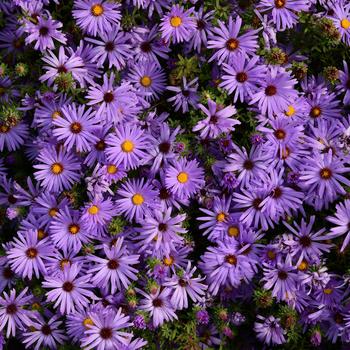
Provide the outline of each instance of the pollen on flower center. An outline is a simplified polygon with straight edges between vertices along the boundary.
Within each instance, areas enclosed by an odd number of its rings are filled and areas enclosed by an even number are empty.
[[[216,219],[218,222],[223,222],[226,218],[226,214],[223,212],[221,212],[217,214]]]
[[[229,51],[233,51],[237,49],[239,45],[239,41],[236,39],[232,38],[226,41],[226,47]]]
[[[65,258],[61,260],[59,264],[61,270],[65,270],[63,269],[67,266],[70,266],[70,262],[71,263],[69,259]]]
[[[273,251],[269,250],[268,252],[267,250],[267,255],[268,259],[273,260],[275,259],[276,255],[277,254]]]
[[[287,110],[286,112],[285,110],[285,115],[289,117],[293,116],[295,113],[295,108],[291,105],[290,105]]]
[[[350,26],[350,22],[349,20],[345,18],[346,19],[342,19],[341,22],[341,27],[345,29],[348,29]]]
[[[39,240],[44,239],[42,238],[46,237],[47,234],[46,233],[43,229],[38,229],[37,232],[37,236]]]
[[[281,8],[285,6],[285,0],[275,0],[275,4],[276,8]]]
[[[238,226],[230,226],[228,229],[227,234],[228,232],[228,236],[233,237],[238,237],[240,233],[240,230]]]
[[[178,16],[173,16],[172,18],[171,16],[170,22],[171,26],[177,28],[175,27],[179,27],[182,23],[182,19]]]
[[[75,224],[70,224],[72,225],[69,225],[68,229],[70,233],[74,235],[78,233],[80,229],[79,225]]]
[[[128,153],[133,151],[134,147],[134,146],[133,142],[129,140],[125,140],[121,145],[121,147],[123,151]]]
[[[82,130],[82,125],[78,122],[74,122],[70,125],[70,129],[72,133],[77,134],[81,132]]]
[[[95,145],[95,149],[99,151],[103,151],[106,147],[106,145],[104,141],[105,140],[102,140],[98,141]]]
[[[88,317],[84,319],[83,322],[83,326],[87,329],[90,327],[88,326],[93,326],[94,324],[91,318]]]
[[[326,288],[323,290],[324,294],[325,294],[329,295],[333,293],[333,289],[331,288]]]
[[[60,117],[62,116],[60,115],[62,115],[60,111],[54,111],[51,115],[52,119],[56,119]]]
[[[310,116],[313,118],[316,118],[320,116],[322,112],[321,108],[316,106],[317,107],[313,107],[310,112]]]
[[[6,125],[0,125],[0,132],[3,133],[7,133],[10,129],[10,127]]]
[[[118,170],[116,166],[114,165],[108,165],[107,168],[107,172],[110,174],[115,174],[117,171]]]
[[[38,254],[38,253],[37,249],[33,248],[30,248],[26,250],[26,256],[31,259],[34,259]]]
[[[132,196],[132,203],[135,205],[142,205],[144,201],[144,197],[141,194],[137,193],[136,194]]]
[[[144,75],[146,76],[141,77],[140,82],[140,83],[143,87],[147,87],[151,86],[152,82],[152,80],[150,76]]]
[[[324,168],[320,170],[320,177],[325,180],[327,180],[331,178],[332,176],[332,170],[328,168]]]
[[[297,266],[298,270],[303,271],[307,270],[309,266],[310,265],[306,262],[308,261],[303,260],[298,266],[298,268]]]
[[[51,172],[56,175],[58,175],[62,173],[64,169],[63,165],[60,163],[53,163],[51,166]]]
[[[188,174],[185,172],[180,172],[177,177],[177,180],[181,183],[186,183],[188,180]]]
[[[174,261],[174,258],[171,256],[167,257],[164,257],[163,261],[164,265],[169,266],[173,265]]]
[[[231,254],[230,254],[226,256],[225,257],[225,261],[230,264],[232,265],[236,265],[237,264],[237,260],[236,256],[235,256]]]
[[[279,140],[283,140],[286,136],[286,132],[282,129],[278,129],[274,131],[274,136]]]
[[[103,4],[95,4],[93,5],[92,5],[91,9],[91,13],[92,15],[97,17],[102,15],[104,13],[104,9],[102,5]]]
[[[99,208],[98,206],[94,205],[92,205],[92,206],[88,208],[88,210],[89,214],[94,215],[98,213],[100,209]]]

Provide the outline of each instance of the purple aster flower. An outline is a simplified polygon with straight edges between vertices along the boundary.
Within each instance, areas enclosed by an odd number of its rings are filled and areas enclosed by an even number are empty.
[[[17,327],[22,331],[26,329],[31,323],[31,319],[37,316],[35,313],[24,308],[29,304],[32,299],[32,295],[26,295],[29,287],[27,287],[22,290],[20,294],[16,297],[16,289],[11,289],[9,295],[5,292],[3,293],[3,297],[0,297],[0,332],[7,326],[6,337],[15,336]]]
[[[206,119],[200,121],[193,127],[193,131],[200,131],[200,136],[202,139],[209,138],[215,138],[221,134],[229,132],[234,131],[234,126],[241,124],[240,121],[231,118],[237,111],[235,107],[231,105],[225,107],[216,103],[208,98],[208,110],[203,104],[198,104],[198,106],[207,117]]]
[[[20,94],[18,90],[14,89],[14,85],[12,81],[9,77],[5,76],[4,77],[0,77],[0,102],[4,103],[8,103],[13,101],[13,98],[16,98],[20,96]]]
[[[138,238],[141,252],[146,249],[152,244],[154,250],[159,250],[163,256],[176,249],[176,245],[181,245],[183,242],[183,238],[178,234],[184,234],[188,231],[182,227],[183,222],[186,218],[185,214],[178,215],[171,217],[172,209],[170,206],[166,211],[154,210],[152,215],[147,215],[142,223],[142,227],[136,230],[139,232]]]
[[[183,87],[171,86],[167,86],[166,89],[175,92],[175,96],[171,97],[166,100],[169,102],[173,102],[174,107],[176,112],[181,108],[183,113],[189,112],[189,106],[196,107],[199,100],[199,97],[197,92],[198,88],[198,78],[194,79],[188,83],[187,82],[186,77],[183,77],[182,82]]]
[[[350,76],[348,66],[346,62],[347,61],[343,61],[344,70],[339,70],[339,77],[340,83],[341,84],[337,85],[337,90],[343,93],[345,93],[343,100],[343,103],[347,105],[349,105],[350,103]]]
[[[29,135],[28,127],[24,122],[19,122],[14,125],[9,125],[0,121],[0,151],[2,152],[5,148],[10,151],[14,151],[20,148],[25,142]]]
[[[17,233],[18,237],[15,237],[11,248],[7,252],[7,257],[13,271],[17,274],[24,278],[27,277],[31,280],[34,273],[37,278],[47,273],[44,261],[54,254],[54,250],[49,238],[46,238],[39,240],[37,232],[33,230],[27,230],[24,235],[20,232]]]
[[[296,268],[291,264],[291,256],[287,255],[285,262],[281,261],[277,262],[277,266],[272,266],[268,264],[264,263],[263,266],[263,274],[264,276],[262,280],[264,283],[264,288],[268,290],[272,289],[272,296],[275,297],[279,301],[286,301],[292,298],[297,289],[298,283],[298,276],[296,272]]]
[[[336,226],[331,228],[331,232],[328,236],[331,238],[338,237],[342,235],[347,234],[344,240],[340,251],[343,252],[349,243],[350,239],[350,200],[345,200],[345,201],[336,205],[336,211],[333,217],[328,215],[327,220],[334,224]]]
[[[224,62],[231,64],[230,63],[242,55],[244,56],[253,55],[258,47],[258,41],[257,30],[250,30],[243,35],[239,35],[239,32],[242,25],[242,19],[237,15],[235,22],[232,17],[229,17],[228,26],[219,20],[218,22],[219,26],[212,29],[212,33],[208,42],[208,48],[217,50],[212,56],[209,61],[210,62],[214,60],[218,61],[219,66]]]
[[[115,244],[110,248],[104,245],[104,252],[106,258],[93,255],[88,256],[88,260],[94,263],[88,271],[92,275],[91,282],[98,287],[104,287],[108,286],[111,294],[115,294],[117,291],[121,291],[123,288],[127,289],[131,282],[137,280],[136,273],[139,271],[130,265],[137,265],[139,261],[139,255],[130,255],[125,244],[123,244],[123,238],[121,237],[117,239]]]
[[[76,20],[79,27],[88,34],[95,36],[98,34],[101,35],[109,33],[114,31],[115,26],[119,25],[121,15],[119,10],[120,4],[116,3],[113,3],[103,0],[98,1],[94,0],[74,0],[74,8],[72,12],[73,16]]]
[[[62,117],[56,118],[53,122],[55,129],[53,130],[53,134],[57,139],[59,141],[64,141],[64,145],[68,151],[72,149],[75,146],[77,152],[85,152],[91,150],[91,144],[98,141],[98,138],[94,135],[94,131],[98,122],[91,107],[85,111],[84,105],[78,106],[74,103],[61,107]]]
[[[173,193],[181,198],[188,198],[194,195],[199,189],[203,187],[205,183],[204,178],[204,172],[196,160],[187,160],[184,158],[180,158],[174,162],[166,168],[165,175],[165,182],[167,189]]]
[[[61,33],[58,29],[62,28],[62,23],[58,21],[52,19],[51,16],[47,16],[47,19],[41,16],[36,17],[37,23],[35,24],[30,22],[26,27],[26,31],[30,34],[26,37],[25,41],[27,45],[36,40],[34,47],[37,50],[43,51],[47,49],[54,49],[55,45],[53,39],[58,41],[63,44],[66,44],[66,39],[65,35]]]
[[[91,290],[93,286],[90,284],[91,275],[84,275],[78,278],[81,268],[79,265],[75,263],[70,266],[65,266],[62,273],[55,276],[45,275],[45,281],[41,284],[45,288],[53,289],[46,293],[47,300],[54,303],[53,307],[57,308],[59,305],[59,309],[62,314],[67,314],[86,307],[89,305],[89,299],[97,299]]]
[[[144,93],[147,100],[152,101],[162,94],[165,89],[166,76],[162,69],[155,63],[151,61],[147,62],[143,62],[138,64],[133,65],[128,76],[129,81],[133,83],[136,89]]]
[[[170,288],[164,288],[161,292],[159,288],[156,293],[152,294],[147,294],[138,288],[137,291],[145,297],[141,300],[139,308],[144,311],[149,312],[152,318],[153,322],[153,326],[156,327],[160,326],[166,321],[170,321],[177,318],[174,308],[169,300],[170,296],[171,290]]]
[[[68,189],[72,187],[73,183],[79,180],[80,176],[78,172],[80,168],[80,164],[77,158],[71,153],[69,153],[61,148],[58,152],[53,146],[42,149],[37,159],[39,163],[32,166],[37,170],[34,174],[37,181],[40,181],[42,185],[46,190],[51,191],[59,192],[64,189]]]
[[[217,247],[209,247],[205,253],[201,257],[201,261],[198,265],[207,277],[208,291],[214,295],[217,295],[221,287],[225,287],[226,286],[236,288],[244,281],[248,281],[252,279],[254,275],[254,269],[249,260],[246,256],[242,254],[242,250],[239,250],[237,243],[233,242],[228,244],[218,241],[217,243]]]
[[[322,241],[329,240],[329,235],[325,235],[326,230],[325,228],[321,229],[316,232],[311,232],[315,221],[315,216],[311,216],[308,225],[304,219],[301,220],[301,224],[294,223],[295,228],[285,222],[285,225],[296,237],[292,239],[287,239],[284,243],[292,248],[291,249],[290,254],[298,258],[297,265],[299,265],[304,259],[308,262],[319,262],[319,258],[321,257],[323,252],[329,252],[332,245],[327,243],[322,243]]]
[[[348,172],[350,168],[344,166],[343,161],[332,154],[332,150],[329,150],[329,152],[324,154],[315,153],[312,157],[307,157],[307,162],[305,162],[300,177],[301,185],[307,189],[309,194],[314,193],[326,203],[334,201],[338,196],[340,194],[345,194],[346,192],[342,185],[350,186],[350,181],[341,174]]]
[[[46,53],[42,59],[46,64],[42,67],[47,72],[41,76],[39,80],[42,82],[46,82],[50,86],[54,85],[55,80],[59,75],[61,73],[71,73],[73,79],[80,83],[81,87],[85,87],[84,78],[87,74],[87,70],[85,67],[83,60],[74,53],[71,53],[69,57],[66,55],[64,46],[60,46],[59,50],[58,57],[50,50]]]
[[[232,61],[230,65],[223,63],[223,70],[226,74],[221,77],[222,82],[218,85],[228,91],[232,95],[234,92],[233,102],[236,103],[239,97],[240,102],[244,102],[247,98],[251,98],[257,90],[257,87],[260,81],[264,79],[266,75],[266,66],[259,64],[257,64],[259,60],[259,56],[253,56],[250,60],[241,55],[237,57],[237,59]]]
[[[285,335],[286,331],[282,327],[280,324],[280,319],[273,317],[275,316],[264,317],[260,315],[257,315],[258,322],[257,320],[254,325],[254,330],[257,334],[257,338],[262,341],[267,345],[278,345],[286,343]]]
[[[297,13],[301,11],[306,11],[309,9],[310,5],[308,1],[300,0],[261,0],[256,8],[263,12],[272,10],[272,16],[275,23],[278,31],[283,31],[288,28],[292,28],[298,21]]]
[[[87,38],[86,40],[98,46],[91,49],[92,60],[97,63],[97,65],[101,67],[107,60],[110,68],[114,67],[118,70],[120,70],[125,66],[127,61],[131,56],[130,52],[131,46],[128,42],[129,40],[129,35],[121,31],[119,27],[117,27],[112,31],[100,35],[102,40],[98,40],[90,38]]]
[[[33,346],[34,350],[38,350],[43,347],[47,347],[51,349],[56,349],[58,344],[62,345],[69,338],[64,334],[64,330],[58,328],[63,322],[59,320],[60,315],[53,315],[47,322],[40,317],[29,326],[30,330],[22,334],[24,336],[23,343],[26,344],[26,347]]]
[[[275,114],[282,113],[287,110],[291,103],[298,95],[297,91],[294,89],[294,85],[297,83],[296,79],[291,78],[290,73],[280,68],[271,68],[268,72],[267,76],[262,80],[260,82],[260,86],[258,90],[254,95],[249,104],[257,104],[262,114]]]
[[[332,20],[339,33],[340,33],[341,39],[345,44],[349,45],[350,43],[350,7],[348,3],[341,1],[339,3],[335,2],[331,2],[332,16],[329,16]]]
[[[308,113],[310,118],[310,122],[313,123],[321,118],[329,120],[330,122],[334,122],[334,119],[339,119],[341,116],[341,111],[339,107],[339,101],[335,93],[325,92],[326,93],[319,92],[313,93],[311,97],[306,100],[308,108]]]
[[[115,128],[115,132],[109,135],[106,141],[107,146],[106,153],[108,161],[118,166],[121,164],[127,170],[134,169],[143,164],[144,160],[147,156],[146,150],[149,146],[146,134],[139,127],[128,124],[124,125],[120,124]]]
[[[147,213],[152,209],[155,210],[156,199],[157,193],[154,188],[149,181],[146,181],[142,178],[137,180],[133,179],[129,180],[122,185],[117,191],[118,198],[115,200],[116,208],[120,214],[124,214],[129,221],[131,221],[134,219],[137,221],[142,221]]]
[[[161,22],[160,29],[162,38],[167,42],[173,41],[174,44],[190,40],[192,34],[195,28],[195,22],[192,16],[193,11],[192,7],[186,10],[181,6],[177,4],[172,6],[170,11],[162,17]]]
[[[79,212],[75,210],[70,210],[67,205],[65,208],[60,210],[57,214],[52,221],[50,225],[50,236],[52,240],[57,248],[66,248],[71,249],[75,251],[79,251],[83,244],[87,243],[89,240],[88,228],[84,226],[80,216]]]
[[[170,300],[172,304],[177,310],[181,310],[188,307],[188,297],[190,297],[193,302],[200,302],[205,294],[207,287],[204,283],[200,283],[205,279],[200,277],[193,277],[197,267],[191,267],[191,263],[189,261],[188,264],[185,271],[184,271],[179,275],[174,275],[170,278],[166,278],[163,285],[172,289],[172,295]]]
[[[81,346],[87,350],[98,348],[96,349],[123,349],[123,344],[127,345],[132,337],[132,333],[128,333],[121,330],[128,328],[133,324],[129,322],[129,316],[125,316],[120,308],[116,311],[110,308],[102,312],[89,312],[89,316],[92,324],[88,326],[87,330],[85,330],[83,338],[81,340]]]

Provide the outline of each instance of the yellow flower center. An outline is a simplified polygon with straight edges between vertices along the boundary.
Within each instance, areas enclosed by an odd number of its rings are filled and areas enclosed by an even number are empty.
[[[143,204],[144,200],[144,198],[141,194],[137,193],[136,194],[132,196],[132,203],[135,205],[139,205]]]
[[[104,13],[104,9],[102,5],[103,4],[94,4],[91,8],[91,13],[92,15],[97,17],[102,15]]]
[[[303,271],[307,270],[309,266],[310,265],[306,262],[308,261],[303,260],[298,266],[298,270]]]
[[[180,172],[177,177],[177,180],[181,183],[186,183],[188,180],[188,174],[185,172]]]
[[[350,22],[349,20],[345,18],[346,19],[341,20],[341,27],[345,29],[348,29],[350,26]]]
[[[0,125],[0,132],[3,133],[7,133],[10,129],[10,127],[6,125]]]
[[[235,226],[230,226],[228,229],[228,235],[231,237],[236,237],[238,236],[240,232],[239,227]]]
[[[295,113],[295,108],[291,105],[290,105],[287,110],[286,112],[285,110],[285,115],[289,117],[293,116]]]
[[[63,165],[59,163],[53,163],[51,166],[51,170],[53,174],[58,175],[62,173],[64,168],[63,169]]]
[[[325,292],[323,293],[329,295],[333,293],[333,289],[329,288],[327,288],[323,290]]]
[[[75,224],[73,224],[69,225],[69,229],[68,227],[70,233],[74,235],[78,233],[80,229],[80,227],[79,226]]]
[[[60,265],[60,269],[63,270],[65,270],[63,269],[67,266],[70,266],[70,260],[65,258],[61,260],[59,264]]]
[[[182,23],[182,19],[178,16],[173,16],[170,20],[170,22],[171,26],[177,28],[175,27],[179,27]]]
[[[152,80],[150,76],[144,75],[146,76],[143,76],[140,80],[140,84],[144,87],[148,87],[152,84]]]
[[[94,215],[98,213],[100,209],[95,205],[92,205],[88,210],[89,214]]]
[[[42,229],[38,229],[37,232],[37,236],[39,240],[40,240],[46,237],[46,232]]]
[[[274,260],[276,256],[276,253],[273,251],[269,250],[267,253],[267,257],[271,260]]]
[[[54,111],[51,116],[53,118],[51,119],[56,119],[60,117],[62,116],[60,115],[62,115],[60,111]]]
[[[58,211],[58,209],[56,208],[51,208],[48,213],[51,217],[53,217],[57,215]]]
[[[216,219],[218,222],[223,222],[226,218],[226,214],[223,212],[219,212],[221,213],[217,214]]]
[[[125,152],[129,153],[133,151],[134,147],[134,146],[133,142],[129,140],[125,140],[121,145],[122,150]]]
[[[173,265],[174,262],[174,258],[171,256],[167,257],[164,257],[163,262],[166,266],[170,266]]]
[[[87,317],[89,318],[85,318],[83,321],[83,324],[86,329],[90,328],[89,327],[89,326],[93,326],[94,324],[92,320],[90,319],[92,318]]]
[[[115,174],[117,171],[118,170],[116,166],[114,165],[108,165],[107,168],[107,172],[110,174]]]

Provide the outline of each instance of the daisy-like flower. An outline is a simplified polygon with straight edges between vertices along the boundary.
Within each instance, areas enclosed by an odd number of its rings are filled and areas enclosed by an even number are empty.
[[[249,104],[257,104],[262,114],[269,114],[269,115],[281,113],[287,110],[291,103],[298,95],[298,94],[294,87],[298,80],[291,78],[291,74],[280,68],[271,68],[268,72],[264,79],[260,81],[260,86],[258,90],[254,95]]]
[[[328,120],[332,122],[336,119],[341,118],[341,112],[338,99],[335,93],[327,92],[317,92],[313,93],[311,97],[306,100],[308,108],[308,113],[310,118],[310,122],[314,124],[314,123],[322,118]]]
[[[82,222],[81,217],[78,211],[70,210],[67,206],[59,212],[52,221],[50,225],[50,236],[56,247],[61,248],[66,248],[71,249],[75,251],[79,251],[83,245],[89,241],[88,228],[83,226]]]
[[[257,334],[257,338],[262,341],[267,345],[278,345],[282,344],[286,342],[285,335],[285,331],[280,324],[280,319],[273,317],[275,316],[264,317],[260,315],[257,315],[257,320],[254,325],[254,330]]]
[[[39,241],[37,232],[33,230],[29,230],[24,233],[18,232],[17,235],[19,236],[14,238],[14,243],[12,244],[12,248],[7,251],[7,257],[13,271],[17,274],[24,278],[27,277],[32,280],[33,272],[37,278],[47,273],[45,262],[48,258],[54,254],[54,250],[49,238],[47,237]]]
[[[347,3],[342,1],[338,3],[336,2],[332,3],[331,7],[332,11],[332,16],[330,16],[334,24],[341,36],[341,40],[348,45],[350,44],[350,5]]]
[[[39,350],[43,347],[47,347],[51,349],[56,349],[58,344],[62,345],[68,338],[65,334],[64,330],[59,328],[63,322],[59,320],[60,315],[53,315],[47,322],[40,317],[30,325],[29,330],[23,334],[23,343],[28,347],[33,346],[34,350]]]
[[[170,301],[175,306],[177,310],[180,310],[188,308],[188,296],[194,302],[200,302],[205,294],[207,288],[206,284],[200,283],[205,279],[200,277],[195,277],[193,276],[196,270],[196,267],[191,268],[191,264],[189,261],[186,268],[180,275],[174,275],[170,278],[166,278],[163,285],[173,289],[172,295]]]
[[[85,83],[84,78],[87,74],[87,70],[85,67],[83,60],[74,53],[70,54],[70,56],[67,56],[64,46],[60,46],[59,50],[58,57],[50,50],[43,56],[42,60],[47,64],[42,67],[47,72],[38,79],[42,82],[46,82],[50,86],[54,85],[55,80],[59,75],[61,73],[71,73],[73,79],[80,83],[81,87],[85,87]]]
[[[68,151],[75,147],[77,152],[85,152],[90,150],[93,143],[98,141],[98,138],[94,135],[94,131],[98,122],[91,107],[85,111],[84,105],[78,106],[74,103],[61,107],[62,117],[54,119],[53,123],[55,127],[53,134],[57,139],[59,141],[64,141],[64,145]]]
[[[301,220],[301,224],[294,223],[295,228],[285,222],[285,226],[289,229],[290,232],[294,234],[296,239],[288,239],[284,241],[285,244],[291,247],[291,255],[298,258],[297,265],[300,265],[303,260],[305,260],[308,262],[318,262],[323,252],[329,252],[331,245],[326,243],[321,242],[324,241],[329,240],[330,236],[324,234],[327,229],[323,228],[316,232],[312,232],[312,229],[315,222],[315,216],[311,216],[308,225],[304,219]]]
[[[47,49],[54,49],[55,45],[53,39],[58,41],[63,44],[66,44],[66,39],[65,35],[61,33],[58,29],[62,28],[62,23],[58,21],[54,20],[49,16],[46,18],[38,15],[36,24],[31,23],[26,26],[26,31],[30,34],[26,37],[25,41],[27,45],[35,41],[36,41],[34,47],[37,50],[43,51]]]
[[[126,170],[135,169],[142,164],[147,155],[146,151],[149,146],[147,138],[144,132],[139,127],[128,124],[124,125],[121,124],[116,127],[114,134],[110,134],[106,140],[107,147],[105,152],[108,160],[117,166],[122,165]]]
[[[95,36],[98,34],[106,34],[114,31],[114,27],[120,24],[121,15],[119,10],[120,4],[116,3],[112,3],[108,1],[102,0],[97,1],[95,0],[74,0],[74,7],[72,13],[79,27],[88,34]]]
[[[16,297],[16,289],[11,289],[9,295],[5,292],[3,293],[3,297],[0,297],[0,331],[2,331],[7,325],[6,336],[8,338],[16,335],[16,327],[22,331],[26,329],[31,323],[31,319],[37,316],[35,313],[24,308],[26,305],[27,307],[33,297],[32,295],[26,295],[29,287],[27,287],[22,290],[20,294]]]
[[[142,178],[137,180],[133,179],[129,180],[122,185],[117,191],[118,198],[115,200],[116,208],[120,214],[124,214],[129,221],[131,221],[134,219],[137,221],[141,221],[144,217],[151,209],[155,209],[156,200],[157,192],[154,188],[149,181],[146,181]]]
[[[232,95],[234,92],[233,100],[234,104],[239,98],[240,102],[244,102],[248,98],[252,97],[257,90],[260,81],[264,79],[266,75],[266,66],[259,64],[257,64],[259,60],[259,56],[253,56],[252,58],[248,59],[243,56],[239,56],[236,60],[232,60],[232,61],[229,65],[224,63],[222,67],[225,73],[221,78],[222,82],[218,85],[228,91]]]
[[[194,195],[199,189],[203,187],[205,183],[204,178],[204,172],[196,160],[186,160],[185,158],[181,157],[166,168],[165,173],[165,182],[167,189],[176,195],[180,198],[188,198]]]
[[[122,291],[123,288],[127,289],[131,282],[137,280],[136,274],[138,270],[130,265],[137,265],[139,261],[139,255],[130,255],[125,244],[123,244],[123,238],[121,237],[117,239],[115,244],[110,248],[105,245],[103,249],[106,258],[102,258],[98,256],[92,255],[88,256],[89,261],[94,263],[88,271],[92,275],[91,282],[98,287],[104,287],[108,286],[111,294],[114,294],[118,291]]]
[[[301,0],[261,0],[257,6],[257,9],[263,12],[272,10],[272,14],[273,20],[276,25],[278,31],[283,31],[288,28],[292,28],[298,21],[297,13],[301,11],[306,11],[309,9],[310,5],[309,1]]]
[[[343,70],[339,70],[339,76],[340,84],[338,85],[337,86],[338,91],[345,93],[343,100],[344,104],[348,105],[349,103],[350,105],[350,76],[349,72],[348,65],[345,60],[343,63],[344,68]],[[349,20],[349,24],[350,26],[350,22]]]
[[[182,87],[174,86],[167,86],[166,89],[172,91],[176,93],[175,96],[171,97],[166,100],[169,102],[173,102],[174,107],[176,112],[181,108],[183,113],[189,112],[189,106],[196,107],[199,100],[199,97],[197,92],[198,88],[198,78],[194,79],[188,83],[185,77],[183,77],[182,82]]]
[[[344,240],[340,251],[343,252],[348,245],[350,240],[350,200],[345,200],[345,201],[336,205],[336,211],[333,217],[328,215],[327,220],[337,226],[331,228],[331,232],[332,233],[328,234],[329,238],[339,237],[340,236],[346,234],[346,236]]]
[[[129,321],[129,316],[125,316],[120,308],[116,311],[108,307],[104,312],[95,312],[93,311],[88,313],[91,323],[85,331],[84,335],[81,339],[81,347],[87,350],[94,349],[123,349],[123,344],[125,345],[129,344],[133,334],[120,330],[122,329],[126,329],[132,325]]]
[[[86,40],[98,46],[91,49],[92,60],[96,62],[98,66],[102,66],[107,61],[110,69],[114,66],[117,70],[121,70],[125,66],[127,61],[131,56],[130,52],[131,46],[129,43],[129,35],[128,35],[122,31],[117,26],[114,30],[100,35],[101,40],[91,39],[93,38],[87,38]]]
[[[24,122],[19,122],[14,125],[9,125],[0,121],[0,151],[2,152],[5,148],[10,151],[14,151],[24,144],[29,135],[28,127]]]
[[[169,254],[171,250],[175,250],[177,245],[181,244],[184,238],[178,235],[183,234],[188,231],[182,227],[183,222],[186,218],[185,214],[177,215],[173,217],[171,215],[172,209],[170,206],[166,211],[154,210],[153,215],[147,216],[142,223],[142,228],[138,229],[139,236],[136,238],[140,240],[140,251],[147,249],[151,242],[155,250],[160,250],[163,255]]]
[[[219,241],[217,247],[209,247],[202,257],[199,266],[206,276],[208,287],[209,285],[208,291],[214,295],[218,294],[220,288],[226,286],[236,288],[244,281],[248,281],[252,279],[254,275],[254,269],[249,260],[246,256],[242,254],[246,247],[242,249],[238,249],[238,245],[235,241],[229,244],[225,243]]]
[[[350,169],[349,167],[345,167],[343,161],[332,154],[332,150],[329,150],[329,152],[324,154],[316,153],[312,157],[308,157],[304,163],[303,169],[301,172],[300,180],[302,185],[307,189],[309,194],[314,193],[326,203],[334,201],[338,196],[340,194],[345,194],[346,192],[342,185],[350,186],[350,181],[343,174],[347,173]]]
[[[92,227],[96,226],[100,227],[104,227],[112,218],[115,214],[114,204],[110,198],[105,199],[99,199],[95,198],[90,202],[86,204],[82,210],[82,214],[81,219],[85,226]]]
[[[170,301],[170,297],[171,289],[169,288],[164,288],[161,292],[159,288],[156,293],[151,294],[147,294],[141,290],[137,289],[137,291],[145,297],[145,298],[140,301],[140,307],[139,305],[140,310],[144,310],[145,312],[149,312],[152,318],[153,326],[156,327],[160,326],[166,321],[170,321],[174,319],[178,319],[173,306]]]
[[[239,35],[239,32],[242,25],[242,19],[237,15],[235,22],[232,17],[229,17],[228,26],[219,20],[218,22],[219,26],[212,29],[212,33],[209,37],[208,44],[208,48],[217,50],[209,60],[209,62],[216,60],[220,66],[224,62],[229,63],[229,64],[240,56],[249,56],[253,55],[258,47],[258,41],[257,30],[251,30],[244,34]]]
[[[172,41],[174,44],[189,40],[195,28],[195,23],[193,17],[191,16],[193,12],[193,8],[192,7],[185,11],[182,6],[178,5],[173,5],[171,9],[166,15],[162,17],[161,22],[160,29],[162,38],[167,42]]]
[[[81,268],[79,265],[75,263],[70,266],[65,266],[63,272],[54,276],[45,275],[45,281],[42,282],[42,286],[45,288],[53,289],[46,293],[47,301],[54,303],[53,307],[57,308],[59,305],[59,309],[62,314],[69,314],[86,307],[90,304],[90,299],[96,299],[94,293],[89,290],[93,288],[90,282],[91,276],[89,275],[84,275],[78,278]]]
[[[78,181],[80,177],[78,171],[80,168],[80,163],[76,157],[62,148],[58,152],[53,146],[42,149],[37,159],[39,163],[32,166],[37,170],[34,174],[36,180],[40,181],[42,185],[46,190],[51,191],[59,192],[65,189],[71,188],[74,182]]]
[[[264,276],[262,280],[264,282],[264,288],[268,290],[272,289],[272,296],[275,297],[279,301],[287,301],[293,297],[297,289],[298,276],[296,272],[296,268],[291,264],[291,256],[287,255],[285,262],[281,261],[277,262],[277,266],[272,266],[268,264],[264,263],[263,266],[263,274]]]
[[[209,138],[215,138],[221,134],[229,132],[234,131],[234,126],[241,124],[240,121],[231,118],[237,111],[235,107],[231,105],[225,107],[216,103],[210,99],[208,99],[208,110],[203,104],[198,104],[198,106],[207,117],[203,120],[199,121],[193,128],[193,131],[200,131],[200,136],[202,139]]]
[[[165,89],[166,76],[162,69],[155,63],[151,61],[147,62],[143,62],[138,64],[133,65],[128,76],[130,82],[134,84],[137,89],[145,93],[145,98],[150,101],[152,101],[158,97]]]

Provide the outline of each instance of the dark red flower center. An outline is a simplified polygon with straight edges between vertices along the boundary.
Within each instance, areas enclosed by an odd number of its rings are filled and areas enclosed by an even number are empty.
[[[159,151],[162,153],[168,153],[170,149],[171,146],[169,142],[161,142],[163,143],[159,144]]]
[[[278,278],[281,280],[285,280],[289,277],[288,276],[287,272],[286,272],[282,270],[281,269],[278,273]]]
[[[106,146],[105,142],[103,141],[105,140],[102,140],[98,141],[95,145],[95,149],[99,151],[101,151],[105,150]]]
[[[253,208],[256,210],[261,210],[260,205],[262,201],[263,200],[259,198],[255,198],[252,203]]]
[[[202,30],[205,29],[206,25],[205,21],[202,20],[202,19],[198,19],[200,20],[197,20],[197,28],[198,30]]]
[[[329,180],[332,176],[332,170],[328,168],[324,168],[320,170],[320,177],[325,180]]]
[[[230,255],[226,255],[225,258],[225,262],[226,262],[232,265],[236,265],[237,263],[237,259],[235,255],[229,254]]]
[[[182,287],[186,287],[187,286],[187,282],[183,279],[179,279],[179,285]]]
[[[6,279],[12,279],[14,277],[14,273],[11,269],[10,267],[5,267],[3,270],[2,274],[5,280]]]
[[[17,308],[16,304],[9,304],[6,308],[6,313],[12,315],[10,314],[15,314],[17,312]]]
[[[14,197],[15,196],[11,194],[9,195],[8,196],[8,202],[11,204],[15,204],[17,201],[18,200]]]
[[[73,283],[72,283],[68,281],[67,281],[63,283],[62,288],[65,292],[71,292],[74,288],[74,287]]]
[[[100,335],[102,339],[110,339],[112,337],[113,333],[111,328],[105,327],[100,330]]]
[[[45,27],[41,27],[39,30],[39,34],[42,36],[46,36],[49,32],[49,29],[48,28],[44,26]]]
[[[109,260],[107,264],[107,267],[112,270],[116,270],[119,266],[119,262],[117,260],[113,259],[111,260]]]
[[[108,52],[110,52],[114,50],[115,46],[116,45],[112,42],[106,42],[105,45],[105,50]]]
[[[245,83],[243,82],[247,81],[248,77],[246,73],[244,72],[239,72],[238,74],[237,72],[236,79],[237,81],[241,83]]]
[[[302,246],[305,247],[310,247],[312,242],[309,236],[304,236],[300,237],[299,241]]]
[[[218,121],[218,117],[215,115],[214,115],[210,117],[210,123],[212,124],[216,124]]]
[[[165,223],[160,223],[158,226],[158,230],[162,232],[166,231],[167,229],[167,224]]]
[[[42,326],[41,331],[45,336],[46,334],[46,336],[51,334],[52,332],[52,331],[49,325],[47,324],[46,324]]]
[[[167,200],[166,199],[170,198],[170,195],[167,189],[165,188],[161,188],[159,192],[159,198],[163,200]]]
[[[184,90],[183,89],[182,94],[184,97],[189,97],[190,93],[190,91],[188,90]]]
[[[246,159],[248,160],[245,160],[243,164],[243,168],[247,170],[252,170],[254,166],[254,164],[250,159]]]
[[[103,98],[106,103],[110,103],[114,100],[114,96],[112,92],[109,92],[105,93]]]
[[[154,307],[162,307],[163,305],[163,301],[159,298],[157,298],[153,300],[152,303]]]
[[[62,66],[57,67],[57,72],[60,73],[67,73],[68,70],[67,69],[64,65],[60,65]]]
[[[274,131],[274,136],[279,140],[283,140],[286,136],[286,132],[282,129],[278,129]]]
[[[276,86],[270,85],[266,87],[265,90],[265,94],[268,96],[274,96],[277,92],[277,88],[275,87]]]
[[[34,259],[38,254],[38,253],[37,249],[33,248],[30,248],[26,250],[26,256],[30,259]]]
[[[272,197],[276,199],[281,197],[282,195],[282,189],[280,187],[276,187],[272,192]]]
[[[229,51],[233,51],[237,49],[239,45],[239,41],[237,39],[233,38],[232,38],[226,41],[226,47]]]
[[[150,42],[146,41],[144,43],[143,41],[140,45],[141,52],[142,51],[147,53],[151,51],[152,49]]]

